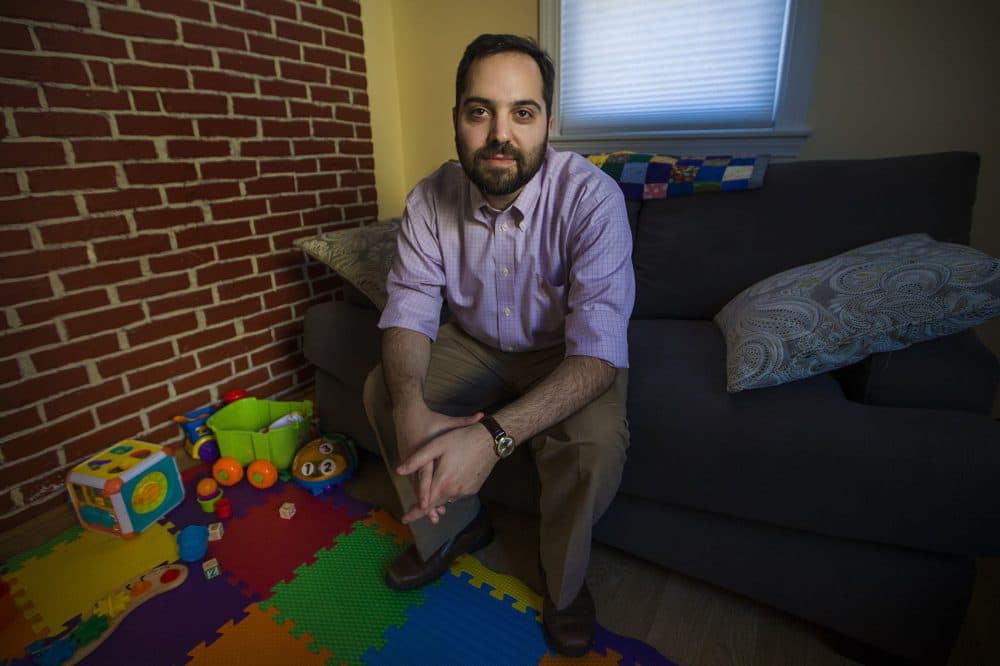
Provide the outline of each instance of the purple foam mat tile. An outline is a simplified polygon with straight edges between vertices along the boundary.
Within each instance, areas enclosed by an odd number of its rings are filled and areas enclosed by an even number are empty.
[[[225,581],[222,576],[206,581],[202,569],[202,562],[188,563],[189,571],[187,580],[177,588],[151,598],[129,614],[118,628],[82,664],[141,664],[148,666],[182,664],[189,660],[188,652],[201,643],[209,645],[220,637],[216,630],[231,620],[236,624],[245,617],[247,608],[260,600],[259,596],[245,594]]]
[[[342,484],[319,496],[319,497],[325,501],[344,511],[351,520],[361,520],[366,519],[372,510],[377,508],[377,506],[353,497],[345,491]]]
[[[604,655],[609,648],[622,656],[619,666],[634,666],[640,664],[644,666],[678,666],[665,657],[653,647],[637,639],[630,638],[613,633],[598,624],[595,630],[593,651]]]

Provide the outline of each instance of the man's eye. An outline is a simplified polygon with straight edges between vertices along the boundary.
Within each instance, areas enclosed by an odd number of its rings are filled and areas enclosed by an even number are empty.
[[[482,108],[474,108],[469,111],[469,116],[473,118],[480,118],[485,117],[488,113],[486,109]]]
[[[534,115],[530,110],[526,109],[518,109],[515,114],[519,120],[530,120]]]

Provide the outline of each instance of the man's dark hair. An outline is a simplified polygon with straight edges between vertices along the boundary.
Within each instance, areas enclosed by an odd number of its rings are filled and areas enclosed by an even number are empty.
[[[506,52],[516,52],[523,53],[531,57],[539,67],[543,84],[543,94],[547,117],[551,115],[551,109],[554,85],[555,68],[552,60],[546,52],[538,46],[536,42],[529,38],[506,34],[482,34],[468,45],[459,64],[456,77],[456,109],[460,104],[462,95],[467,86],[468,72],[473,62],[483,57]]]

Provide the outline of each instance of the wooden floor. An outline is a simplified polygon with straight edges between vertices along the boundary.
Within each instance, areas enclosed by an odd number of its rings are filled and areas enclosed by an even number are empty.
[[[848,666],[858,663],[837,655],[823,640],[819,631],[806,623],[699,581],[672,572],[595,543],[588,579],[597,604],[599,623],[614,632],[646,641],[681,666]],[[948,666],[1000,666],[1000,558],[979,561],[976,588],[964,628]],[[531,519],[498,506],[489,507],[498,533],[494,543],[476,554],[490,569],[517,576],[537,590],[541,589],[537,569],[537,524],[530,524]],[[45,542],[77,522],[68,505],[43,515],[0,536],[0,561]],[[347,490],[360,499],[391,508],[397,503],[386,472],[377,457],[364,455],[357,477],[348,482]]]

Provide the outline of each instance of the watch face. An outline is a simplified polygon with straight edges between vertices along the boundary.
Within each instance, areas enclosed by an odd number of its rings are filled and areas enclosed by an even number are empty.
[[[502,458],[509,456],[513,451],[515,447],[515,441],[509,436],[505,435],[496,440],[495,447],[497,455]]]

